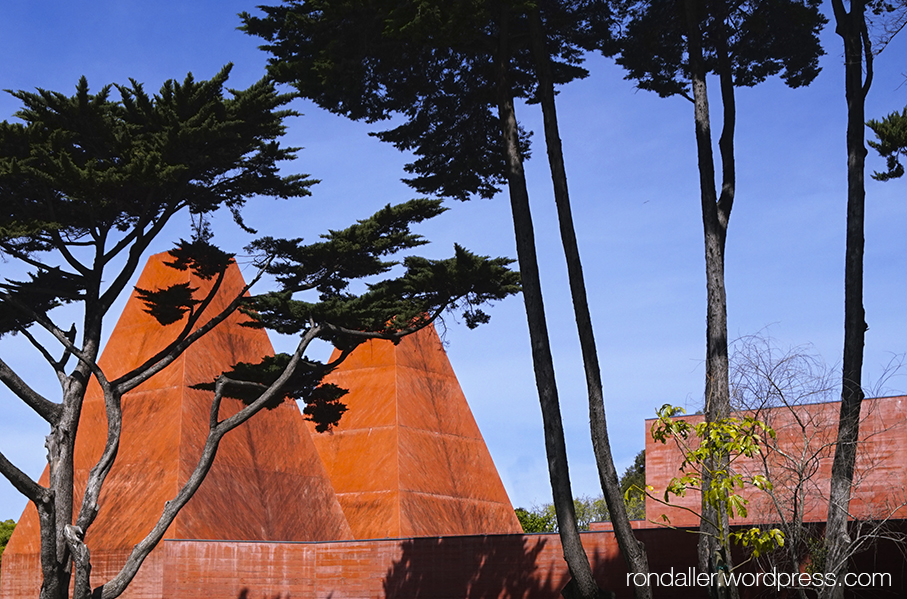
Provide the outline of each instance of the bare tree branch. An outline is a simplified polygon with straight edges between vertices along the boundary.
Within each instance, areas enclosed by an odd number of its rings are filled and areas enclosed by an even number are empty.
[[[107,436],[104,450],[101,456],[89,474],[78,515],[76,525],[84,534],[95,520],[99,511],[98,501],[104,482],[112,467],[118,452],[122,429],[122,416],[121,395],[115,392],[109,383],[103,383],[102,387],[105,400],[105,408],[107,420]]]
[[[136,270],[147,247],[153,241],[173,215],[184,207],[181,201],[170,207],[160,215],[147,232],[138,234],[133,245],[129,248],[129,256],[126,263],[112,283],[99,299],[98,315],[104,315],[115,300],[121,293]],[[96,258],[96,268],[102,269],[107,259],[103,254]]]
[[[86,277],[91,276],[92,270],[77,260],[69,250],[68,246],[69,244],[60,237],[58,232],[51,229],[49,232],[55,248],[59,251],[67,263],[82,275]]]
[[[49,490],[34,481],[26,474],[13,464],[0,451],[0,473],[21,493],[36,504],[43,504],[49,502]]]
[[[62,384],[65,378],[65,374],[61,366],[60,361],[54,359],[43,345],[28,331],[26,327],[20,327],[18,332],[22,334],[36,349],[54,370],[59,380]],[[64,352],[64,356],[68,355],[69,352]]]
[[[179,357],[190,346],[222,322],[237,310],[249,289],[257,283],[265,273],[261,269],[252,281],[246,285],[224,309],[190,334],[183,336],[187,328],[191,327],[196,322],[187,323],[187,326],[174,341],[142,364],[131,371],[120,376],[111,383],[120,394],[124,394],[147,380],[165,368]],[[196,321],[201,315],[203,310],[199,310],[195,315]],[[205,300],[210,303],[210,296]]]
[[[227,385],[236,384],[244,385],[243,381],[235,381],[224,375],[218,376],[209,419],[209,432],[204,447],[194,470],[175,498],[167,502],[157,523],[144,539],[136,544],[120,572],[108,582],[95,590],[95,595],[103,599],[114,599],[122,593],[134,577],[142,563],[162,538],[180,510],[191,498],[200,486],[212,465],[220,441],[225,434],[245,422],[262,409],[278,395],[297,367],[310,343],[324,330],[318,326],[312,326],[306,331],[290,361],[281,376],[273,383],[257,399],[229,418],[219,422],[218,415],[223,394]]]
[[[49,319],[45,315],[35,312],[29,307],[7,294],[1,294],[6,301],[13,305],[24,313],[32,317],[34,321],[50,333],[64,346],[64,350],[75,356],[102,384],[106,384],[107,380],[105,375],[98,365],[96,361],[88,355],[88,353],[75,346],[71,333],[65,332],[58,327]]]
[[[53,425],[58,421],[62,410],[62,406],[47,399],[35,391],[23,380],[0,358],[0,380],[18,397],[27,405],[46,421]]]

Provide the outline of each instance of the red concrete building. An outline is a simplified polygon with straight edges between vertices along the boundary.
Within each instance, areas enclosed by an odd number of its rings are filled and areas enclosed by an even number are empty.
[[[835,402],[769,408],[752,414],[772,427],[776,433],[776,439],[765,438],[763,453],[752,458],[740,458],[734,462],[734,470],[747,475],[764,474],[775,484],[771,494],[747,485],[741,493],[749,502],[747,517],[732,520],[732,524],[743,525],[790,521],[795,510],[803,509],[803,522],[821,523],[826,520],[831,470],[840,404]],[[907,396],[865,399],[861,410],[860,439],[850,509],[854,518],[865,520],[907,520]],[[656,420],[646,420],[646,483],[654,487],[653,496],[662,497],[669,481],[677,475],[682,456],[679,446],[670,440],[665,444],[654,441],[648,432]],[[685,507],[699,512],[701,497],[697,491],[689,490],[684,497],[670,497],[671,507],[651,500],[646,501],[646,519],[659,522],[665,514],[675,526],[698,526],[698,518]],[[685,416],[690,423],[702,422],[703,416]]]
[[[340,367],[325,380],[350,391],[343,399],[349,409],[331,433],[319,434],[309,422],[312,436],[355,538],[362,539],[449,535],[517,533],[522,531],[490,455],[435,330],[431,327],[403,339],[397,346],[387,341],[370,341],[357,348]]]
[[[226,436],[208,477],[149,557],[123,597],[137,599],[217,597],[242,599],[373,598],[556,598],[569,580],[557,534],[524,535],[435,331],[428,329],[399,343],[373,341],[358,348],[330,380],[351,391],[344,400],[350,408],[332,434],[315,434],[292,402],[262,413]],[[238,314],[212,331],[169,368],[124,398],[124,432],[120,454],[100,498],[101,514],[87,536],[93,563],[92,582],[99,585],[117,572],[130,548],[152,527],[165,501],[174,496],[193,468],[205,434],[210,396],[189,386],[206,381],[238,361],[256,361],[273,350],[263,332],[241,326]],[[875,511],[905,484],[907,397],[873,401],[863,428],[865,465],[855,506]],[[111,336],[100,364],[115,375],[127,371],[165,345],[171,332],[151,319],[133,296]],[[40,588],[37,511],[27,507],[3,556],[0,598],[35,598]],[[694,568],[696,535],[639,521],[634,527],[647,548],[651,571],[660,574]],[[581,535],[598,582],[622,599],[633,597],[622,559],[608,525]],[[86,399],[76,451],[77,495],[103,446],[106,424],[100,391],[93,387]],[[647,442],[647,482],[660,489],[676,472],[679,455],[673,447]],[[152,258],[137,285],[147,289],[186,281],[189,275],[164,267],[161,255]],[[232,265],[213,310],[243,288],[240,271]],[[703,590],[675,586],[659,588],[656,597],[703,596]],[[807,408],[817,424],[837,411],[834,403]],[[904,575],[900,572],[893,588],[876,589],[871,596],[902,596]],[[774,425],[783,444],[797,440],[783,416]],[[903,561],[890,556],[886,564],[864,566],[903,570]],[[646,514],[654,519],[666,510],[648,503]],[[679,513],[672,513],[673,523],[694,526]],[[825,475],[825,455],[821,453],[818,481]],[[809,517],[823,518],[819,501]],[[191,284],[205,290],[206,282],[192,279]],[[811,436],[822,444],[822,431]]]
[[[511,505],[436,333],[430,327],[397,344],[374,340],[359,347],[329,380],[351,390],[344,400],[350,409],[332,433],[319,434],[309,428],[293,401],[260,413],[224,438],[212,467],[200,489],[173,522],[164,539],[313,542],[362,539],[522,532]],[[190,386],[208,381],[237,362],[255,362],[274,352],[264,331],[240,326],[245,317],[237,313],[189,348],[174,364],[123,398],[123,432],[120,451],[100,498],[101,512],[86,537],[93,559],[92,584],[99,584],[116,573],[131,549],[153,527],[166,501],[173,497],[192,472],[206,436],[211,394]],[[131,297],[105,348],[100,364],[111,378],[132,370],[167,345],[179,326],[161,327],[146,311],[136,293]],[[40,586],[38,517],[34,505],[28,505],[5,552],[0,590],[3,597],[35,597]],[[101,389],[94,383],[86,396],[76,446],[76,509],[89,472],[103,451],[106,435],[106,419]],[[149,290],[187,281],[204,294],[212,284],[166,266],[166,255],[152,256],[136,286]],[[171,568],[163,544],[153,552],[127,596],[168,596],[158,584]],[[238,268],[233,264],[210,308],[214,314],[241,291],[244,284]],[[239,410],[239,400],[225,400],[222,415]],[[149,584],[158,591],[141,590]]]

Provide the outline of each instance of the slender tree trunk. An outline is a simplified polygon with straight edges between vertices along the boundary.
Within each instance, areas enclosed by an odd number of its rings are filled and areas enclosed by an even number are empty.
[[[866,324],[862,296],[865,197],[864,176],[866,149],[864,144],[865,100],[872,79],[872,58],[864,15],[865,5],[861,0],[852,0],[849,13],[845,11],[842,0],[832,0],[837,32],[844,41],[847,122],[848,186],[845,264],[845,308],[842,392],[838,431],[832,468],[826,540],[827,554],[824,573],[842,576],[846,570],[851,541],[848,531],[849,508],[856,456],[861,405],[864,397],[861,385],[861,375]],[[825,598],[842,596],[839,587],[824,587],[821,596]],[[866,68],[865,82],[863,73],[864,59]]]
[[[735,192],[735,168],[733,150],[735,115],[733,84],[728,71],[721,74],[722,101],[724,109],[724,126],[719,143],[723,165],[721,198],[717,197],[705,65],[701,48],[699,17],[695,0],[686,0],[685,5],[688,29],[688,48],[692,87],[704,233],[707,295],[707,348],[704,415],[709,423],[730,415],[726,295],[724,268],[726,233]],[[706,472],[702,485],[703,494],[701,528],[702,533],[698,546],[698,559],[700,570],[713,573],[717,567],[716,558],[720,555],[728,567],[731,566],[729,553],[724,552],[720,540],[726,537],[727,518],[724,512],[720,514],[705,501],[705,493],[711,485],[711,478]],[[712,587],[708,591],[713,599],[736,596],[736,589]],[[707,465],[707,468],[723,468],[723,464]]]
[[[543,113],[547,149],[561,236],[567,264],[569,281],[582,354],[588,394],[592,442],[604,495],[620,550],[630,573],[642,573],[647,581],[649,568],[644,545],[636,539],[631,528],[613,459],[608,435],[601,376],[581,262],[570,205],[565,167],[557,120],[553,78],[544,30],[539,9],[534,9],[530,15],[530,35],[539,83],[539,95]],[[633,587],[636,599],[651,599],[651,588],[646,584]]]
[[[542,297],[528,194],[519,146],[518,131],[509,76],[509,19],[508,8],[505,3],[502,7],[499,23],[499,52],[496,58],[497,78],[498,112],[501,124],[518,259],[529,330],[534,370],[540,400],[549,473],[559,532],[565,559],[572,578],[564,590],[565,596],[589,599],[605,596],[593,578],[588,558],[582,545],[577,525],[570,482],[565,442]]]

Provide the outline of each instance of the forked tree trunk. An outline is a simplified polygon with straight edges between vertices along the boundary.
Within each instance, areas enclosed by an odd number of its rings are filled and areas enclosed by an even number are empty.
[[[51,427],[51,433],[46,440],[48,459],[50,501],[42,505],[38,505],[41,542],[41,565],[43,581],[40,595],[41,599],[67,599],[70,595],[70,585],[72,578],[72,557],[64,532],[73,521],[74,473],[74,459],[75,441],[84,397],[90,372],[82,362],[68,378],[62,404],[63,408],[59,420]],[[86,342],[86,354],[94,360],[93,349],[98,343]],[[77,588],[74,597],[82,599]]]
[[[837,30],[844,43],[845,69],[845,87],[847,106],[847,129],[846,140],[848,160],[847,183],[848,187],[845,264],[845,307],[842,394],[837,438],[831,476],[828,516],[825,541],[827,550],[825,572],[840,577],[846,570],[851,541],[848,531],[849,509],[856,457],[861,405],[864,396],[861,385],[861,376],[866,325],[862,296],[865,197],[864,176],[866,149],[864,143],[865,101],[872,79],[872,57],[864,15],[865,7],[863,0],[852,0],[849,12],[845,11],[842,0],[832,0]],[[823,587],[820,596],[826,599],[841,596],[843,587]],[[864,58],[866,69],[865,81],[863,72]]]
[[[526,309],[535,377],[540,399],[548,467],[562,548],[572,578],[564,592],[565,596],[589,599],[605,597],[593,578],[590,565],[579,535],[570,483],[565,441],[543,304],[528,193],[519,146],[518,131],[509,76],[509,20],[508,7],[503,5],[499,21],[499,47],[496,59],[498,111],[502,132],[507,174],[523,293]]]
[[[700,23],[696,0],[686,0],[685,4],[688,33],[687,37],[693,99],[705,248],[707,296],[707,348],[705,394],[705,418],[710,423],[730,415],[726,294],[724,266],[727,228],[735,193],[735,166],[733,148],[735,113],[733,84],[727,64],[720,65],[721,92],[724,117],[723,131],[719,142],[722,159],[722,191],[719,199],[715,186],[715,172],[706,81],[706,69],[702,53]],[[714,573],[716,556],[722,549],[719,538],[723,537],[727,522],[726,515],[720,514],[705,501],[705,493],[711,484],[711,477],[704,474],[702,485],[703,494],[701,528],[702,533],[698,546],[698,559],[700,570]],[[709,592],[712,599],[737,596],[736,589],[711,586]],[[730,553],[725,553],[722,557],[730,567]],[[707,465],[707,468],[723,468],[723,464]],[[724,48],[724,63],[728,59]]]
[[[633,586],[636,599],[651,599],[653,593],[647,583],[649,569],[644,545],[633,534],[613,460],[608,434],[600,369],[581,263],[570,204],[565,167],[557,120],[553,78],[544,30],[539,9],[530,12],[530,36],[539,84],[539,96],[543,114],[547,151],[553,184],[561,237],[567,263],[568,275],[581,349],[588,393],[591,435],[602,488],[620,550],[630,573],[641,573],[646,583]]]

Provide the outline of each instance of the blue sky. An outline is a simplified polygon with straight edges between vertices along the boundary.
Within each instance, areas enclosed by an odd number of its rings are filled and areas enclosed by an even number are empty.
[[[604,380],[611,438],[619,471],[644,447],[644,420],[665,402],[695,407],[703,394],[705,327],[704,259],[691,103],[636,90],[610,60],[589,57],[590,77],[564,88],[557,99],[579,242],[582,252]],[[840,40],[829,26],[824,33],[823,71],[810,88],[791,91],[776,80],[738,92],[737,197],[730,224],[726,265],[730,338],[767,330],[782,347],[808,344],[830,364],[839,364],[842,347],[845,172],[843,71]],[[229,86],[243,88],[263,76],[266,55],[257,49],[258,41],[237,31],[237,13],[254,5],[236,0],[170,1],[5,1],[0,11],[0,88],[33,90],[38,87],[69,93],[83,74],[93,88],[134,78],[155,91],[166,78],[211,77],[228,61],[235,64]],[[491,323],[474,331],[450,320],[445,335],[449,356],[515,507],[550,502],[539,407],[534,387],[522,299],[517,296],[493,307]],[[326,229],[343,227],[383,206],[416,196],[400,180],[407,157],[366,135],[373,128],[327,114],[305,101],[293,106],[305,115],[291,122],[287,143],[305,147],[290,169],[322,180],[311,197],[287,205],[265,200],[249,203],[245,218],[264,234],[312,238]],[[554,350],[575,495],[596,495],[600,492],[588,432],[585,391],[542,140],[539,107],[517,106],[519,120],[535,134],[534,158],[527,163],[547,312]],[[884,184],[867,181],[865,302],[868,325],[864,380],[872,383],[892,357],[907,352],[905,317],[907,242],[907,180]],[[422,252],[437,257],[450,254],[455,240],[481,254],[515,256],[509,204],[504,194],[491,200],[449,204],[450,211],[419,229],[433,243]],[[0,390],[0,451],[37,478],[43,468],[45,426],[5,390]],[[907,39],[900,37],[877,58],[875,80],[867,102],[867,116],[878,118],[907,105]],[[18,351],[17,341],[3,340],[0,351],[46,393],[54,394],[55,379],[36,358]],[[0,519],[18,518],[26,501],[8,484],[0,480]],[[215,241],[237,251],[248,241],[223,217]],[[18,101],[0,94],[0,119],[11,119]],[[907,390],[904,373],[887,381],[890,394]],[[170,228],[155,250],[165,250],[184,230]],[[870,153],[869,169],[881,169],[882,160]],[[0,264],[6,277],[11,265]]]

